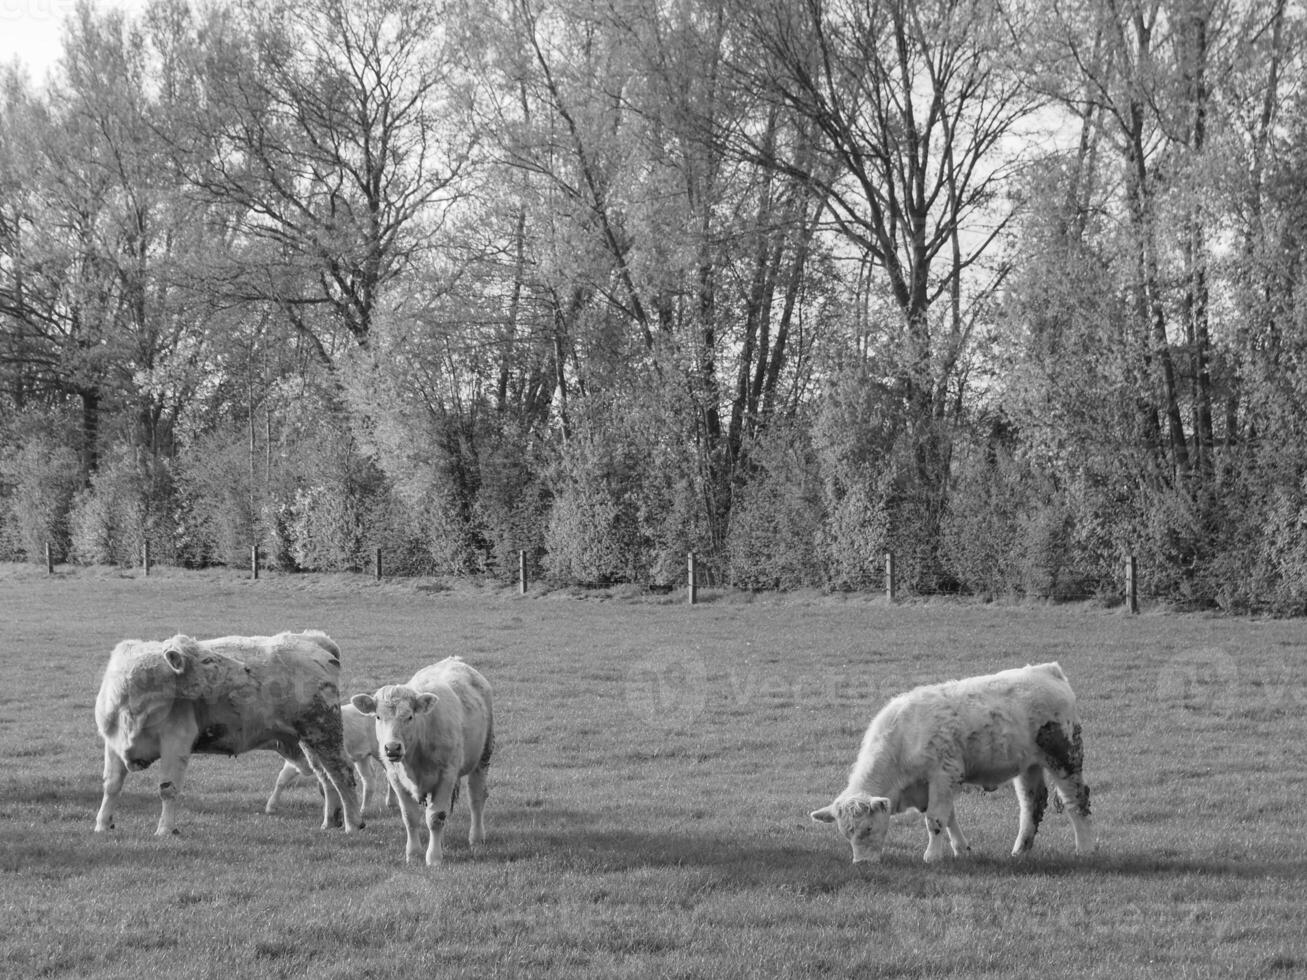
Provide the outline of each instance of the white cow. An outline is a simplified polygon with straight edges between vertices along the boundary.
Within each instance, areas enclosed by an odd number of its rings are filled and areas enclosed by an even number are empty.
[[[345,758],[353,765],[361,785],[360,810],[366,813],[369,800],[375,800],[379,777],[384,789],[385,806],[392,806],[392,790],[382,770],[373,718],[364,715],[348,701],[340,705],[343,728],[343,746]],[[272,792],[265,806],[265,813],[274,813],[283,792],[303,777],[312,777],[312,770],[306,771],[299,763],[287,760],[278,775]]]
[[[233,755],[254,749],[273,749],[287,759],[310,768],[319,779],[324,793],[324,828],[344,822],[346,832],[363,827],[353,770],[344,755],[339,693],[340,651],[325,633],[312,631],[263,637],[229,637],[200,641],[181,634],[165,641],[124,640],[112,651],[96,702],[96,722],[105,744],[104,795],[94,828],[101,832],[113,828],[113,812],[128,770],[142,770],[161,759],[159,786],[162,808],[156,834],[173,832],[183,777],[192,752]]]
[[[474,846],[484,841],[483,811],[487,795],[486,776],[493,748],[493,721],[491,689],[484,676],[455,656],[418,671],[406,685],[386,685],[373,695],[357,694],[350,700],[359,711],[375,717],[376,733],[387,775],[400,804],[406,830],[406,862],[412,862],[422,853],[419,804],[426,803],[425,820],[429,835],[424,861],[429,865],[441,862],[443,830],[462,777],[467,777],[471,825],[468,842]]]
[[[866,731],[846,789],[829,805],[810,814],[815,821],[834,822],[851,844],[855,862],[879,859],[891,815],[912,808],[924,811],[929,840],[924,859],[929,863],[945,856],[943,833],[946,829],[954,856],[970,850],[955,818],[954,799],[964,784],[979,785],[989,792],[1014,779],[1020,810],[1020,825],[1012,854],[1019,855],[1031,847],[1048,798],[1044,777],[1047,773],[1070,812],[1078,852],[1093,848],[1089,790],[1082,777],[1083,749],[1074,693],[1058,663],[1049,663],[921,687],[893,698],[874,718]]]

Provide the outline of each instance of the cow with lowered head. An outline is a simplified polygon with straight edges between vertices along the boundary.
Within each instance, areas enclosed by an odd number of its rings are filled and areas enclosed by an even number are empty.
[[[893,698],[870,722],[846,787],[831,804],[811,813],[814,820],[836,824],[851,845],[855,862],[879,859],[891,815],[911,808],[924,811],[929,840],[924,859],[929,863],[945,856],[944,833],[955,856],[970,850],[958,823],[953,801],[966,783],[991,791],[1014,780],[1021,813],[1013,855],[1030,850],[1048,800],[1047,775],[1070,813],[1078,852],[1093,847],[1088,787],[1082,778],[1083,748],[1074,692],[1058,663],[1047,663],[918,688]]]
[[[343,822],[347,832],[363,827],[354,773],[344,754],[339,695],[340,653],[336,645],[324,632],[310,631],[263,637],[231,636],[202,641],[181,634],[165,641],[124,640],[112,651],[96,703],[96,722],[105,746],[104,793],[95,830],[112,829],[115,806],[128,770],[143,770],[159,760],[159,794],[163,804],[156,834],[175,832],[177,802],[191,753],[233,755],[255,749],[273,749],[288,760],[310,768],[320,781],[325,802],[324,828]]]
[[[471,816],[469,843],[475,846],[485,840],[483,813],[488,792],[486,780],[494,739],[491,687],[480,673],[457,657],[450,657],[417,672],[406,685],[385,685],[372,695],[358,693],[350,700],[358,710],[375,718],[376,734],[386,772],[400,805],[406,829],[406,862],[412,862],[422,853],[420,805],[425,804],[425,821],[429,837],[424,859],[428,866],[441,862],[443,830],[462,778],[466,776]]]

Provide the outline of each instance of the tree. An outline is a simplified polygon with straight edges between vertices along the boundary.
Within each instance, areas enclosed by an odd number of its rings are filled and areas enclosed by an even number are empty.
[[[331,363],[340,337],[366,346],[384,290],[433,258],[445,209],[455,198],[474,140],[459,132],[454,39],[444,5],[406,0],[373,0],[360,4],[331,0],[296,5],[248,3],[208,11],[185,52],[199,86],[172,151],[186,178],[231,212],[233,247],[209,282],[214,291],[242,302],[273,304],[310,343],[324,363]]]
[[[922,535],[930,549],[948,485],[948,427],[959,415],[971,338],[1006,270],[1002,265],[984,267],[1013,213],[1000,199],[1005,180],[1020,161],[1020,149],[1010,142],[1040,101],[1020,80],[1007,53],[1022,42],[1024,25],[1012,19],[1025,13],[984,0],[952,0],[924,5],[898,0],[774,0],[732,8],[749,39],[736,70],[779,109],[797,120],[794,129],[812,139],[811,154],[785,161],[772,155],[765,132],[743,130],[735,136],[747,156],[817,189],[833,227],[858,257],[872,262],[898,317],[879,356],[896,389],[916,471],[916,494],[928,500]]]

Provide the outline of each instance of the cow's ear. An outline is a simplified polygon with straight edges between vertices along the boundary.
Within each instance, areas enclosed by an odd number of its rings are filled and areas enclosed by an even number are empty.
[[[353,706],[364,715],[375,716],[377,706],[375,698],[371,695],[362,693],[353,696],[350,701]]]
[[[871,813],[882,812],[888,812],[890,807],[890,799],[882,797],[872,797],[869,802]]]
[[[809,816],[813,821],[827,823],[832,823],[836,821],[836,817],[834,803],[818,810],[812,811]]]
[[[181,674],[185,671],[186,660],[180,648],[173,646],[165,649],[163,653],[164,658],[170,669],[177,674]]]
[[[415,701],[415,713],[424,713],[433,709],[439,700],[435,694],[428,692],[424,692],[419,694]]]

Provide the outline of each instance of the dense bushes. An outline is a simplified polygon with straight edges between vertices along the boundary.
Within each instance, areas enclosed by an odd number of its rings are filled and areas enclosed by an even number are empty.
[[[44,562],[46,545],[50,545],[55,560],[64,560],[70,549],[69,511],[82,475],[77,455],[67,447],[54,444],[43,438],[36,438],[4,458],[0,465],[0,479],[4,484],[4,520],[0,520],[0,552],[10,558]]]
[[[1220,473],[1220,492],[1203,494],[1137,469],[1113,468],[1086,455],[1074,466],[1051,466],[1014,438],[1010,423],[957,436],[947,447],[951,477],[936,540],[922,533],[935,518],[919,487],[912,446],[887,420],[888,393],[855,373],[836,378],[808,417],[778,422],[744,448],[745,467],[735,474],[724,537],[711,539],[710,494],[692,449],[655,413],[596,413],[555,447],[526,433],[484,430],[466,444],[469,455],[401,485],[329,414],[271,428],[272,446],[243,427],[197,433],[172,461],[118,444],[101,451],[98,467],[84,486],[80,459],[52,424],[10,425],[0,466],[0,554],[7,559],[41,561],[48,541],[57,560],[122,565],[136,564],[146,541],[159,563],[244,565],[257,542],[267,564],[287,570],[354,571],[369,569],[378,547],[391,574],[483,574],[511,578],[520,548],[551,581],[587,585],[629,582],[669,588],[683,581],[686,551],[696,551],[705,580],[751,589],[881,589],[886,551],[895,552],[904,591],[929,592],[944,588],[981,596],[1057,599],[1119,596],[1123,555],[1136,553],[1145,596],[1241,611],[1307,613],[1307,482],[1293,462],[1275,455],[1267,465],[1228,466]]]

